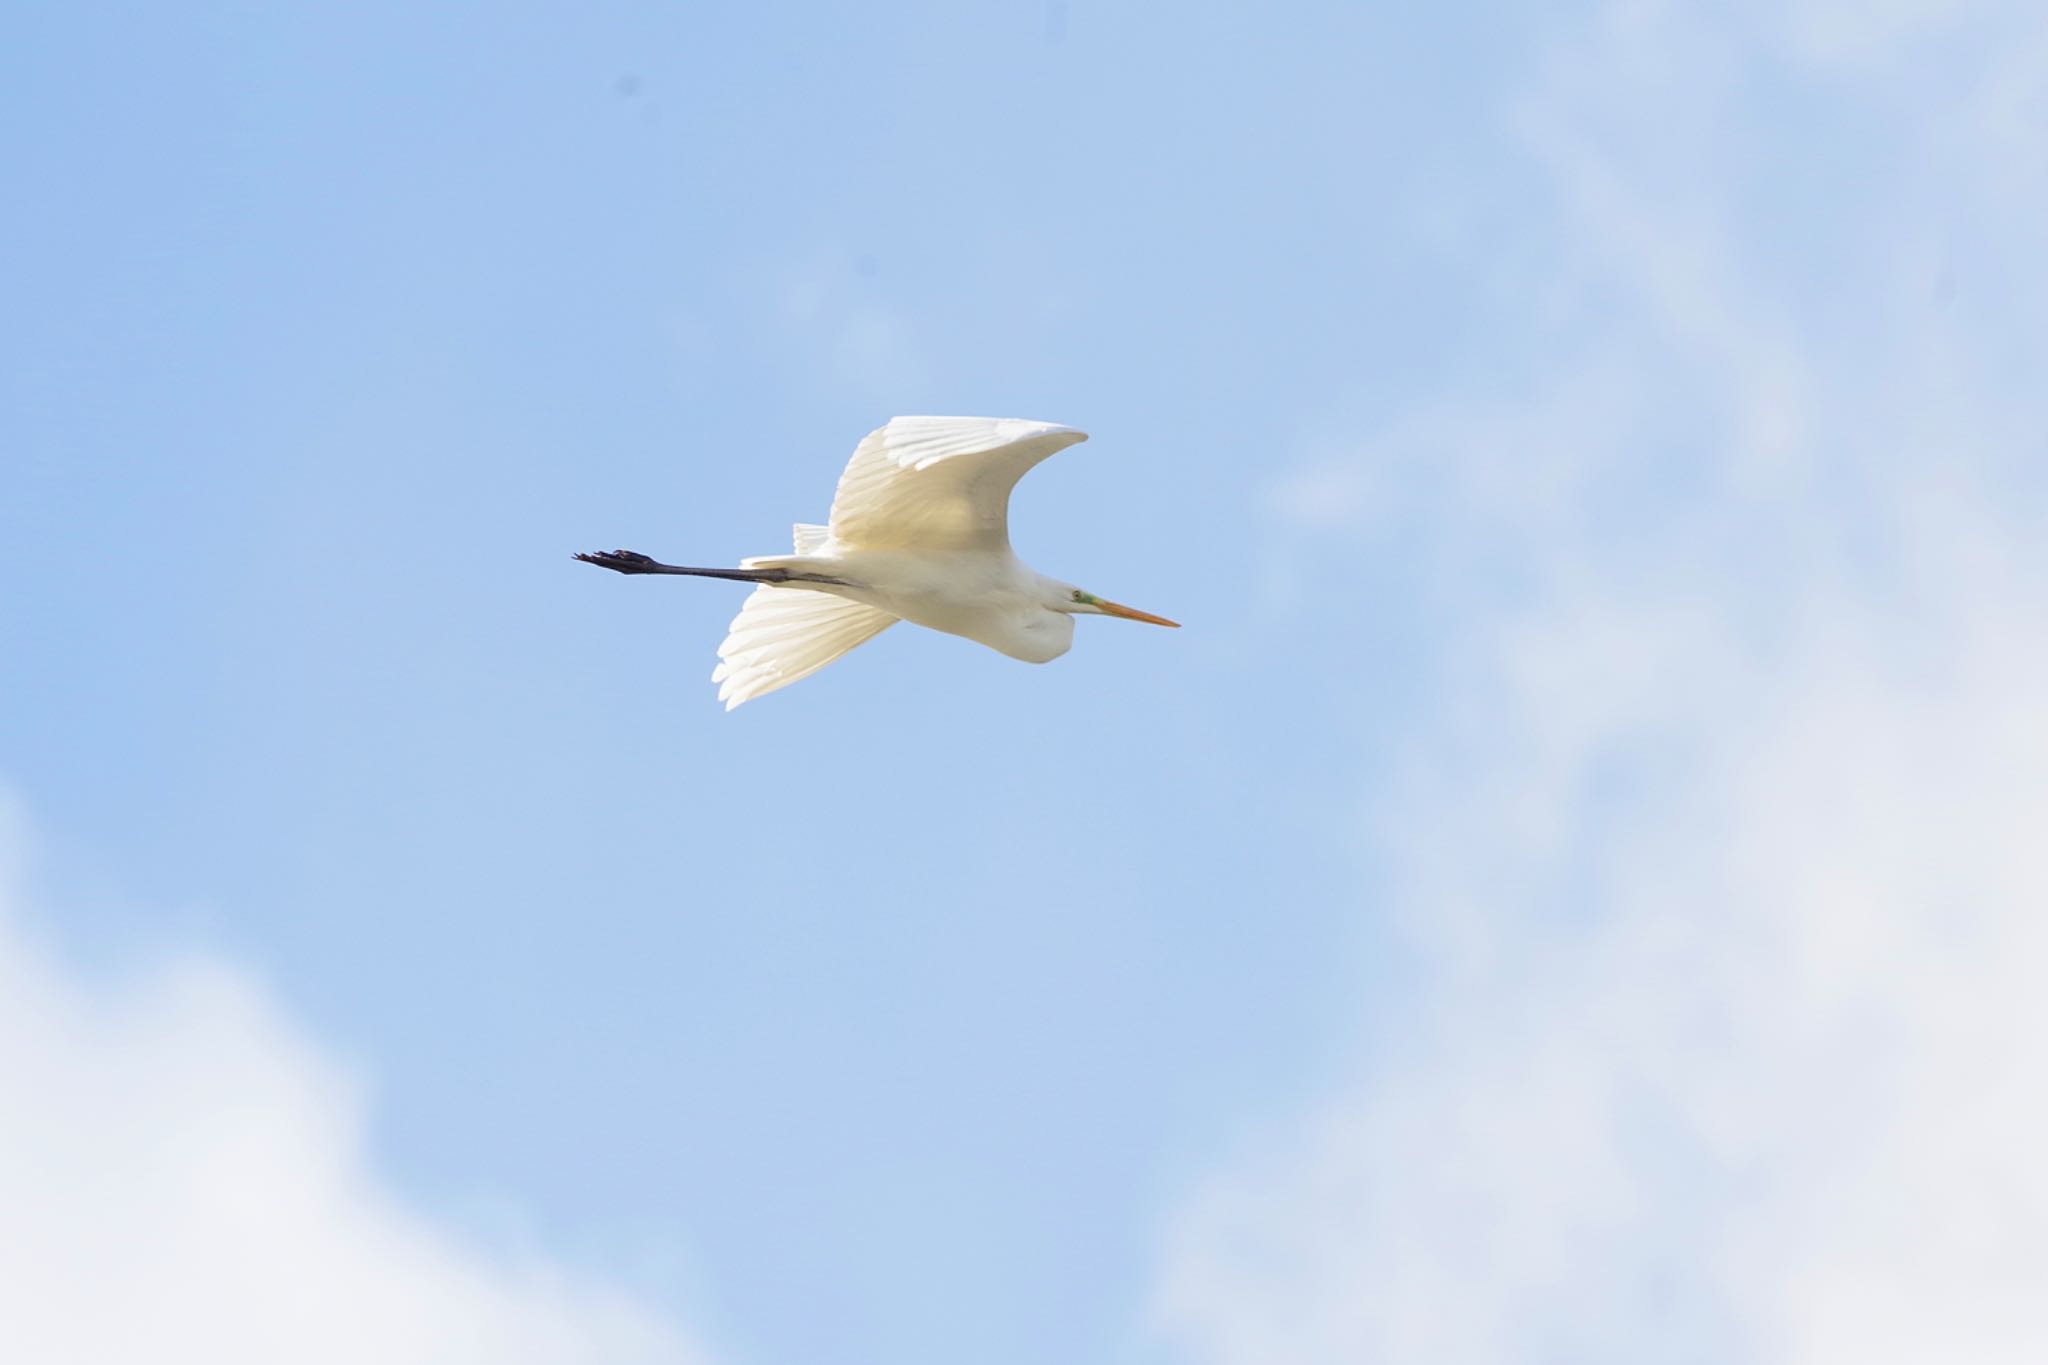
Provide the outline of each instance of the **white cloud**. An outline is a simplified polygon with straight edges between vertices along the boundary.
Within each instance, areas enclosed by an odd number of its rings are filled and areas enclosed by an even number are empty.
[[[2023,379],[2048,287],[2031,226],[2048,219],[2040,181],[1994,153],[2007,122],[1986,109],[2040,108],[2048,83],[2044,22],[1974,34],[1997,79],[1918,84],[1885,190],[1828,222],[1837,283],[1810,289],[1774,274],[1774,216],[1754,202],[1733,103],[1770,66],[1834,60],[1955,19],[1896,4],[1859,40],[1850,7],[1809,5],[1800,43],[1713,26],[1684,8],[1624,3],[1557,61],[1522,115],[1535,154],[1553,173],[1587,323],[1539,400],[1445,398],[1347,460],[1324,458],[1274,497],[1280,516],[1338,493],[1373,526],[1421,514],[1444,559],[1423,575],[1458,622],[1442,646],[1448,693],[1369,804],[1393,913],[1420,949],[1425,989],[1379,1013],[1354,1085],[1218,1170],[1171,1227],[1155,1317],[1198,1360],[1235,1363],[1532,1361],[2021,1362],[2048,1352],[2048,750],[2048,571],[2040,458],[2048,395]],[[1874,108],[1906,78],[1877,69],[1838,96]],[[1616,503],[1613,487],[1662,468],[1685,486]],[[1954,299],[1932,285],[1960,237],[1970,253]],[[1514,592],[1489,592],[1475,562],[1514,567]],[[1328,518],[1303,517],[1299,536],[1330,537]]]
[[[23,881],[20,813],[0,799],[0,1359],[48,1365],[306,1363],[476,1365],[682,1365],[702,1359],[673,1324],[631,1296],[533,1254],[503,1255],[473,1245],[406,1207],[369,1169],[363,1149],[363,1105],[354,1087],[238,967],[204,956],[185,957],[115,986],[89,984],[34,939]]]

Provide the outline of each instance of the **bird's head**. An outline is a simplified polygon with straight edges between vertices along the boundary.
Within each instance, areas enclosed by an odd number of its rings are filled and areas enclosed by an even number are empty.
[[[1180,623],[1101,598],[1068,584],[1054,584],[1054,600],[1051,604],[1055,610],[1073,614],[1101,614],[1168,627],[1177,627]]]

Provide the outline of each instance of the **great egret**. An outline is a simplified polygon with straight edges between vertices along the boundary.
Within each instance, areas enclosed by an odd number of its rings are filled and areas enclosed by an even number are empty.
[[[577,554],[576,559],[627,574],[676,574],[746,581],[757,585],[728,630],[713,677],[727,710],[808,676],[901,619],[974,640],[1016,659],[1042,664],[1068,652],[1075,614],[1102,614],[1171,627],[1178,623],[1115,603],[1033,571],[1014,556],[1007,535],[1007,499],[1023,474],[1056,451],[1086,439],[1086,432],[1054,424],[1016,419],[912,416],[894,418],[859,443],[839,481],[827,526],[795,525],[793,555],[745,558],[738,569],[671,566],[632,551]]]

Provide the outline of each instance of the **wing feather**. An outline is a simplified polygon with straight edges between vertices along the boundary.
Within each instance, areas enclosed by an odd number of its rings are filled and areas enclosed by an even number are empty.
[[[1018,419],[908,416],[895,418],[862,440],[840,478],[830,517],[830,534],[840,545],[855,549],[993,549],[1007,547],[1007,505],[1012,490],[1023,474],[1056,451],[1086,439],[1085,432],[1055,424]]]
[[[878,608],[814,590],[763,584],[752,592],[733,621],[719,651],[721,662],[711,675],[728,710],[808,676],[877,634],[900,619]]]

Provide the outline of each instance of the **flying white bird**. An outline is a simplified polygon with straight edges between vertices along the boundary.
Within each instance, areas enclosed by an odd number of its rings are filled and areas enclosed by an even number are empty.
[[[1045,458],[1088,437],[1071,427],[1017,419],[913,416],[895,418],[860,442],[839,481],[827,526],[795,525],[793,555],[745,558],[738,569],[671,566],[632,551],[579,554],[575,558],[626,574],[680,574],[751,582],[758,585],[731,624],[712,677],[727,710],[808,676],[900,620],[973,639],[1013,658],[1041,664],[1068,652],[1075,614],[1101,614],[1172,627],[1176,622],[1115,603],[1033,571],[1013,554],[1007,534],[1007,500],[1020,477]]]

